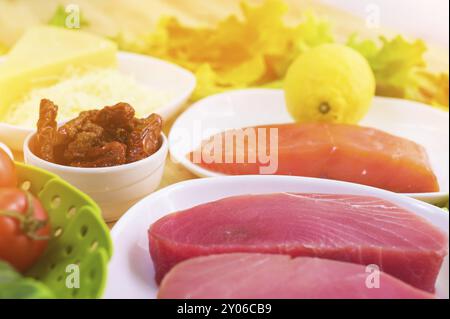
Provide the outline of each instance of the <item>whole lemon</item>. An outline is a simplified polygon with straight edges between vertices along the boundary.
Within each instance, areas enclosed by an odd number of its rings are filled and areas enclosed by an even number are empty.
[[[285,94],[288,110],[297,122],[326,122],[356,124],[366,115],[371,105],[372,100],[375,94],[376,84],[374,75],[366,59],[358,52],[344,45],[336,44],[325,44],[312,49],[299,56],[289,69],[285,81]]]

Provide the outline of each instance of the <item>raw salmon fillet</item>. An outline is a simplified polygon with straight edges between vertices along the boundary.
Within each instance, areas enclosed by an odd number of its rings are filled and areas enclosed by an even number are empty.
[[[187,155],[190,160],[204,168],[216,172],[229,175],[256,175],[261,174],[288,175],[323,178],[359,183],[400,193],[423,193],[440,191],[437,179],[430,166],[428,155],[423,147],[411,141],[375,129],[352,125],[318,123],[314,124],[289,124],[250,128],[239,131],[235,130],[222,133],[203,143],[200,149]],[[270,141],[270,131],[277,132],[277,141]],[[266,154],[272,154],[273,160],[269,162]]]
[[[423,218],[384,200],[371,197],[348,195],[299,194],[278,193],[280,194],[251,195],[232,197],[205,204],[164,217],[151,226],[148,233],[150,249],[156,272],[156,282],[160,282],[168,271],[181,261],[200,256],[238,252],[253,253],[285,254],[294,257],[303,256],[324,258],[367,265],[372,264],[378,265],[381,270],[416,287],[434,293],[435,282],[448,248],[448,240],[447,236]]]
[[[396,278],[381,272],[374,274],[372,270],[366,273],[366,267],[360,265],[323,259],[303,257],[292,259],[288,256],[263,254],[242,254],[236,253],[194,258],[179,264],[167,274],[162,283],[159,291],[158,298],[165,299],[429,299],[435,297],[431,294],[413,287]]]

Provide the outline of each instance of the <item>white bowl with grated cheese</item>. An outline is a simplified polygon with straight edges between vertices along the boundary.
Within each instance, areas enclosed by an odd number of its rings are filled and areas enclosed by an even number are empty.
[[[78,116],[80,112],[115,104],[121,102],[127,102],[135,108],[137,117],[143,118],[153,113],[159,113],[166,121],[179,110],[190,97],[196,85],[195,76],[190,72],[176,65],[151,57],[131,53],[119,52],[118,57],[118,69],[96,69],[79,75],[77,70],[69,70],[58,83],[49,87],[35,89],[25,94],[20,101],[13,104],[0,118],[0,140],[14,150],[21,151],[25,138],[36,129],[36,125],[39,115],[39,103],[42,98],[50,99],[59,106],[58,122],[63,123]]]

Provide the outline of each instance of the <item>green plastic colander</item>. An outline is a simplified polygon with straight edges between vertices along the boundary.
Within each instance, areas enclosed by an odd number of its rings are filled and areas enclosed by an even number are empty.
[[[39,198],[48,213],[52,228],[52,237],[45,253],[26,275],[37,279],[51,289],[56,297],[61,299],[74,298],[101,298],[105,286],[107,277],[107,266],[112,254],[112,243],[108,229],[102,218],[100,209],[94,201],[78,190],[55,175],[40,169],[20,163],[16,163],[19,185]]]

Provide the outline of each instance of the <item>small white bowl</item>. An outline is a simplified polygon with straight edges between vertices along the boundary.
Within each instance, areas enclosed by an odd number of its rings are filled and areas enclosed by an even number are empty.
[[[168,141],[164,134],[161,134],[162,144],[159,150],[154,154],[144,159],[134,163],[111,167],[101,168],[79,168],[60,165],[49,162],[42,159],[35,155],[32,151],[32,144],[36,133],[28,135],[24,143],[24,158],[26,163],[43,169],[53,173],[59,176],[93,198],[102,209],[103,218],[108,222],[116,221],[121,215],[137,202],[157,189],[161,181],[168,152]]]
[[[190,97],[196,86],[196,79],[194,74],[187,70],[174,64],[153,57],[137,54],[123,52],[119,52],[117,56],[119,71],[135,79],[139,83],[145,87],[151,89],[150,93],[156,90],[171,92],[172,96],[168,101],[159,107],[150,111],[157,113],[166,121],[176,114]],[[22,127],[0,122],[0,139],[12,149],[16,151],[21,151],[25,138],[36,129],[32,128]],[[0,64],[6,59],[0,56]],[[116,101],[119,102],[127,102],[125,101]]]

